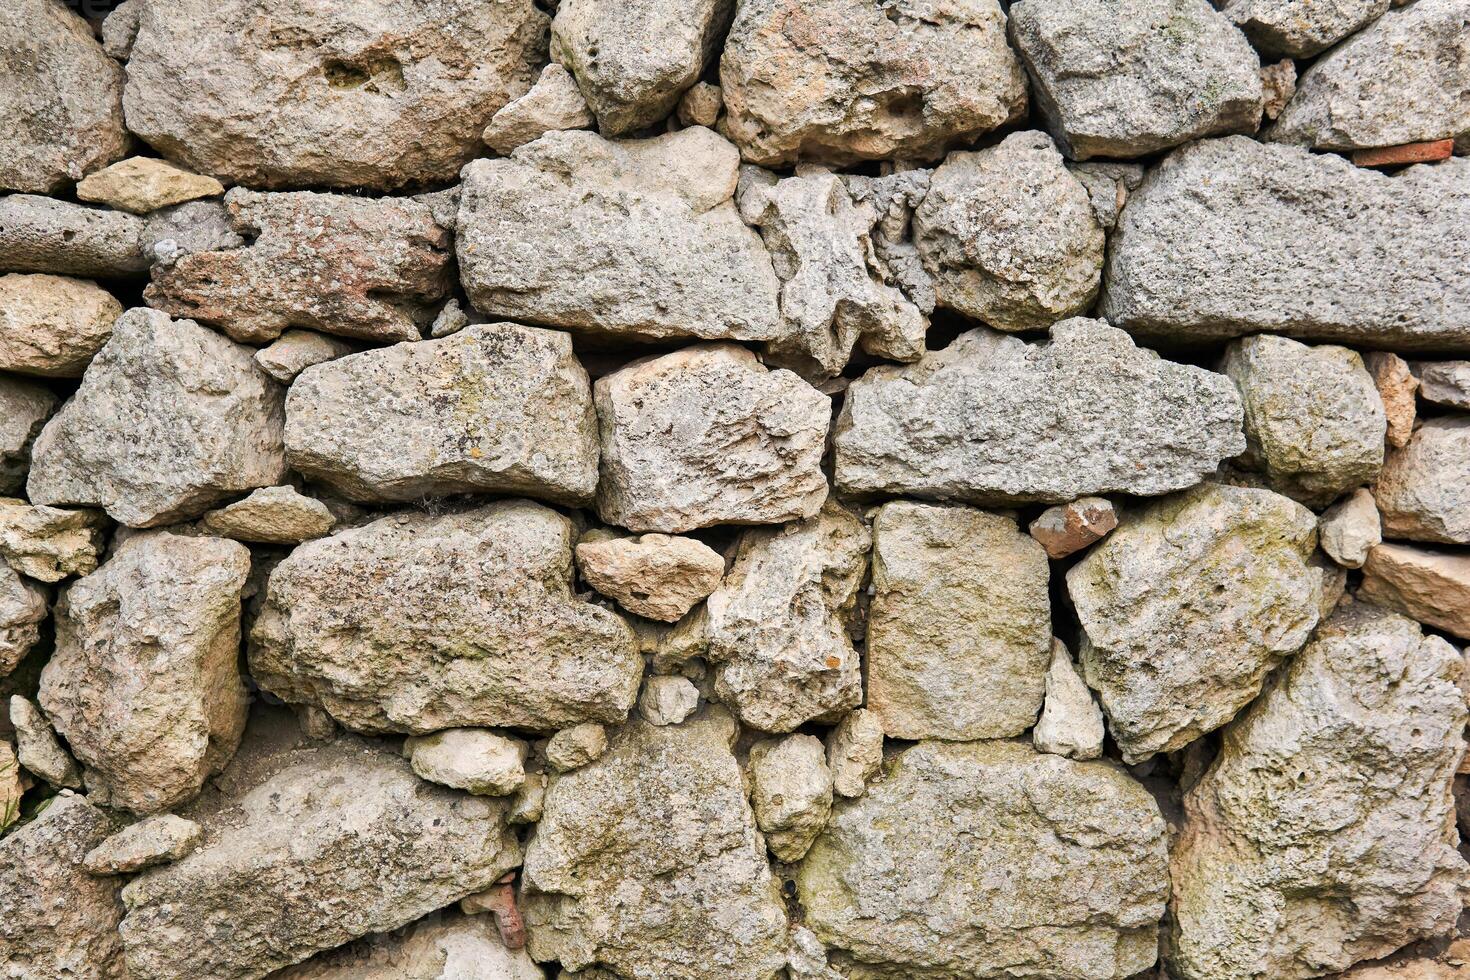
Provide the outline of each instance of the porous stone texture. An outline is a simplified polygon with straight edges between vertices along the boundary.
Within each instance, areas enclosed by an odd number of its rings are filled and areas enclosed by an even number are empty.
[[[1201,781],[1185,795],[1185,821],[1171,860],[1173,887],[1172,972],[1182,980],[1253,974],[1295,980],[1345,968],[1357,961],[1382,956],[1415,939],[1451,932],[1470,881],[1470,869],[1456,850],[1451,782],[1462,751],[1467,704],[1457,684],[1464,662],[1454,647],[1403,617],[1361,603],[1340,607],[1256,703],[1224,732],[1218,757]]]
[[[1430,626],[1442,629],[1462,639],[1470,640],[1470,557],[1460,553],[1431,550],[1384,542],[1369,551],[1358,596],[1364,600],[1402,613]]]
[[[117,522],[133,527],[151,527],[194,517],[233,494],[280,483],[287,474],[282,442],[283,391],[254,365],[253,352],[190,320],[173,320],[159,311],[134,308],[118,319],[112,336],[92,362],[80,386],[36,440],[27,489],[32,504],[100,506]]]
[[[428,496],[487,491],[534,496],[574,506],[590,503],[597,484],[598,442],[590,382],[565,333],[502,323],[471,326],[443,339],[407,343],[350,355],[306,369],[292,384],[286,402],[285,444],[291,468],[357,501],[408,501]]]
[[[457,728],[405,739],[404,750],[415,773],[426,780],[484,796],[504,796],[514,792],[525,780],[524,765],[528,749],[526,743],[483,729]]]
[[[982,503],[1068,502],[1084,495],[1115,491],[1152,496],[1191,486],[1243,448],[1240,401],[1228,379],[1209,371],[1164,360],[1101,321],[1076,318],[1051,326],[1049,343],[1033,344],[983,328],[968,331],[942,350],[929,353],[913,366],[875,366],[850,386],[834,431],[836,487],[852,495],[899,494]]]
[[[322,5],[305,0],[146,0],[141,7],[128,65],[124,105],[128,128],[167,156],[199,172],[251,187],[291,188],[309,186],[390,188],[449,181],[476,152],[482,128],[503,105],[528,90],[546,51],[547,19],[529,0],[446,0],[429,10],[413,0],[377,0],[349,6]]]
[[[95,511],[29,505],[22,499],[0,498],[0,554],[12,569],[29,578],[52,583],[72,575],[87,575],[95,569],[103,546],[103,516]]]
[[[1408,362],[1392,352],[1366,352],[1362,355],[1365,366],[1372,375],[1385,411],[1387,426],[1386,439],[1389,447],[1403,448],[1411,437],[1417,412],[1416,397],[1419,381],[1413,374]]]
[[[1222,0],[1217,4],[1226,16],[1241,29],[1258,49],[1267,55],[1306,58],[1319,53],[1377,18],[1389,9],[1389,0],[1330,0],[1306,4],[1293,0]]]
[[[1290,102],[1296,91],[1297,75],[1295,64],[1289,57],[1276,63],[1262,66],[1260,72],[1263,89],[1263,120],[1276,120]]]
[[[35,441],[56,408],[58,400],[54,394],[42,386],[13,378],[0,377],[0,493],[17,493],[25,484],[27,471],[31,467]]]
[[[1046,673],[1044,709],[1033,730],[1033,743],[1038,750],[1081,760],[1096,759],[1102,755],[1104,735],[1104,720],[1100,709],[1080,676],[1068,650],[1060,640],[1053,639],[1050,664]]]
[[[1322,549],[1334,562],[1346,568],[1358,568],[1362,566],[1370,550],[1382,541],[1381,517],[1372,491],[1360,488],[1325,511],[1319,521],[1319,536]]]
[[[866,708],[877,716],[887,737],[905,739],[940,738],[959,741],[1019,735],[1034,724],[1042,705],[1051,641],[1047,559],[1040,545],[1019,530],[1012,519],[961,506],[892,502],[879,509],[872,523],[873,551],[872,591],[865,650]]]
[[[1470,410],[1470,360],[1435,362],[1414,362],[1410,368],[1419,383],[1419,394],[1426,402],[1455,409]]]
[[[108,837],[84,855],[83,866],[93,875],[108,875],[137,872],[145,868],[181,859],[196,848],[202,836],[202,828],[192,821],[170,814],[145,818]]]
[[[833,777],[834,792],[840,796],[849,798],[860,797],[865,793],[867,783],[878,771],[882,764],[884,736],[881,721],[874,712],[863,708],[857,708],[846,714],[830,732],[826,744],[828,765]]]
[[[105,344],[123,307],[111,294],[93,282],[59,276],[13,274],[0,276],[0,370],[52,378],[79,378],[94,355]]]
[[[0,565],[0,678],[14,671],[40,639],[40,624],[47,618],[48,610],[47,596],[42,589],[19,576],[8,564]]]
[[[1208,134],[1254,132],[1263,107],[1258,57],[1244,36],[1206,0],[1021,0],[1010,8],[1011,36],[1023,59],[1034,86],[1035,103],[1067,156],[1081,161],[1095,156],[1125,158],[1150,154]]]
[[[543,68],[535,84],[526,92],[495,113],[482,135],[484,142],[501,155],[510,155],[515,149],[540,137],[547,132],[588,128],[594,123],[594,117],[573,76],[561,65],[553,62]]]
[[[723,94],[719,86],[706,82],[697,82],[686,91],[681,98],[678,107],[678,119],[685,126],[699,125],[714,128],[724,108]]]
[[[1087,684],[1098,692],[1112,735],[1128,763],[1178,749],[1222,725],[1259,693],[1267,674],[1302,645],[1318,619],[1322,579],[1307,562],[1316,546],[1316,519],[1306,508],[1272,491],[1206,484],[1125,514],[1118,528],[1066,574],[1067,588],[1083,631],[1080,658]]]
[[[288,702],[321,706],[339,722],[358,731],[428,733],[449,727],[508,726],[546,732],[585,720],[621,722],[636,699],[642,667],[632,629],[614,613],[573,596],[571,591],[574,526],[566,517],[530,501],[504,501],[453,514],[400,513],[299,546],[270,573],[263,607],[251,633],[250,672],[262,687]]]
[[[1281,144],[1262,144],[1241,136],[1195,142],[1174,152],[1153,170],[1130,199],[1111,242],[1100,314],[1143,339],[1199,342],[1261,332],[1391,347],[1396,350],[1470,350],[1470,244],[1459,231],[1470,218],[1470,160],[1456,158],[1432,167],[1413,167],[1392,176],[1358,168],[1340,157]],[[1391,289],[1360,289],[1364,281],[1391,283]]]
[[[638,703],[639,715],[650,725],[659,726],[679,724],[697,709],[700,697],[699,691],[691,681],[681,676],[668,676],[656,675],[646,677]]]
[[[55,787],[82,788],[81,773],[76,763],[61,745],[50,723],[27,698],[12,694],[9,703],[9,719],[15,730],[17,759],[23,768]]]
[[[895,157],[928,160],[1022,116],[1026,108],[1026,77],[1005,39],[1006,16],[996,0],[968,0],[950,5],[904,0],[882,7],[856,0],[744,0],[737,6],[720,65],[720,83],[726,110],[725,127],[746,161],[768,166],[788,165],[801,158],[840,163]]]
[[[545,974],[524,950],[508,950],[501,940],[491,916],[439,914],[420,921],[404,931],[369,936],[271,975],[271,980],[474,980],[545,980]]]
[[[1384,535],[1391,538],[1451,544],[1470,544],[1470,416],[1448,416],[1428,419],[1416,429],[1407,447],[1390,452],[1373,491],[1381,516]]]
[[[548,740],[544,750],[546,761],[553,771],[563,773],[583,767],[603,755],[609,746],[605,726],[591,722],[586,722],[559,731]]]
[[[1028,526],[1029,533],[1041,544],[1050,559],[1058,559],[1066,557],[1089,546],[1104,537],[1117,526],[1118,516],[1113,504],[1105,497],[1084,497],[1069,503],[1048,508]]]
[[[141,218],[121,212],[85,206],[30,194],[0,195],[0,272],[42,273],[93,278],[134,278],[148,271],[150,260],[144,246],[145,224]]]
[[[253,492],[246,498],[205,514],[200,523],[201,528],[213,534],[242,541],[273,544],[294,544],[324,536],[335,524],[336,520],[327,505],[314,498],[303,495],[290,486],[264,487]]]
[[[281,384],[290,385],[298,375],[308,367],[329,361],[353,352],[354,348],[347,342],[313,331],[298,329],[287,329],[276,339],[256,352],[255,361],[260,368]]]
[[[576,546],[576,560],[579,572],[587,584],[636,615],[665,622],[675,622],[717,588],[724,574],[725,562],[719,553],[696,539],[653,533],[635,537],[583,542]]]
[[[1102,762],[1076,762],[1013,742],[919,742],[887,762],[884,779],[859,800],[838,805],[795,876],[808,927],[825,943],[842,976],[872,980],[1006,975],[1037,980],[1123,980],[1155,964],[1158,925],[1169,889],[1164,821],[1153,798],[1124,771]],[[907,887],[917,873],[926,883],[920,891]],[[990,874],[997,867],[1015,869],[1013,874]]]
[[[76,188],[77,199],[137,214],[144,214],[188,201],[225,194],[225,187],[214,178],[193,173],[158,159],[143,157],[132,157],[109,166],[83,179]]]
[[[757,825],[765,836],[768,847],[777,860],[788,863],[800,860],[806,853],[817,834],[825,826],[831,810],[833,796],[831,775],[826,763],[823,743],[812,735],[794,734],[780,739],[763,740],[751,746],[748,769],[752,789],[751,800]]]

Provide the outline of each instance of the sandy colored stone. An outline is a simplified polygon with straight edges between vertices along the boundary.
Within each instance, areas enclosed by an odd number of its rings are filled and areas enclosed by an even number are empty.
[[[1051,559],[1061,559],[1093,544],[1107,535],[1118,523],[1117,513],[1111,501],[1100,497],[1084,497],[1068,503],[1048,508],[1028,526],[1029,534],[1038,541]]]
[[[429,781],[485,796],[504,796],[513,793],[525,780],[524,765],[528,749],[525,742],[500,735],[484,729],[455,728],[406,739],[403,747],[416,774]]]
[[[1419,394],[1426,402],[1460,410],[1470,410],[1470,360],[1430,362],[1422,361],[1412,363],[1411,369],[1419,384]]]
[[[1388,446],[1395,448],[1407,446],[1412,434],[1416,415],[1416,392],[1420,384],[1404,359],[1390,352],[1365,352],[1361,357],[1373,378],[1385,411],[1387,426],[1386,438]]]
[[[722,91],[718,85],[705,82],[697,82],[680,97],[677,114],[680,123],[686,126],[696,126],[715,127],[724,107]]]
[[[170,814],[162,814],[141,820],[112,835],[85,855],[83,862],[85,869],[96,876],[135,872],[156,865],[178,860],[195,850],[202,836],[202,829],[195,822]]]
[[[1260,73],[1263,90],[1263,119],[1274,121],[1280,116],[1295,94],[1297,81],[1297,73],[1295,64],[1289,57],[1273,64],[1261,66]]]
[[[1416,428],[1408,446],[1389,452],[1373,492],[1381,515],[1384,535],[1391,538],[1452,544],[1470,544],[1470,416],[1444,416],[1428,419]]]
[[[99,553],[103,550],[103,517],[99,512],[30,505],[23,500],[14,498],[0,498],[0,554],[13,569],[29,578],[51,583],[73,575],[87,575],[97,567]]]
[[[285,330],[278,338],[256,352],[255,359],[258,366],[278,382],[288,385],[306,368],[338,358],[354,351],[353,346],[339,339],[313,331],[292,328]]]
[[[1305,4],[1297,0],[1223,0],[1218,4],[1227,18],[1241,28],[1259,50],[1271,56],[1311,57],[1328,48],[1378,17],[1389,9],[1389,0],[1329,0]]]
[[[326,504],[314,498],[303,495],[290,486],[276,486],[258,489],[245,498],[205,514],[200,523],[204,530],[219,536],[247,542],[276,544],[295,544],[325,536],[337,521]]]
[[[866,708],[877,715],[887,737],[910,740],[940,738],[959,741],[1017,736],[1033,725],[1041,709],[1051,645],[1048,563],[1042,548],[1017,528],[1015,520],[966,507],[899,502],[886,503],[873,518],[873,574],[865,653]]]
[[[0,195],[0,272],[40,273],[89,278],[134,278],[147,273],[150,260],[145,250],[145,225],[142,219],[129,214],[28,194]],[[23,0],[30,4],[41,0]]]
[[[0,678],[8,675],[17,668],[40,639],[40,625],[48,615],[47,594],[42,588],[24,579],[14,571],[8,563],[0,563]]]
[[[861,797],[866,791],[867,783],[878,771],[882,764],[884,735],[881,722],[875,712],[862,708],[856,708],[845,715],[829,733],[826,743],[828,765],[833,777],[834,791],[840,796],[848,798]]]
[[[12,740],[0,738],[0,834],[6,830],[20,818],[22,797],[30,785],[30,780],[23,772],[19,764]]]
[[[562,773],[578,769],[589,764],[604,754],[608,746],[607,732],[603,725],[587,722],[563,729],[552,736],[546,744],[544,752],[547,763],[554,772]]]
[[[826,823],[831,811],[833,795],[831,773],[827,766],[823,742],[812,735],[794,734],[778,739],[762,740],[750,748],[748,771],[752,787],[751,802],[757,825],[765,836],[768,848],[778,861],[790,863],[801,859]]]
[[[1369,550],[1358,595],[1362,599],[1409,616],[1427,625],[1442,629],[1464,640],[1470,640],[1470,555],[1417,548],[1399,544],[1383,543]]]
[[[9,719],[15,730],[17,759],[23,768],[55,787],[77,789],[82,787],[81,773],[76,763],[61,745],[50,723],[28,698],[13,694],[9,701]]]
[[[1365,488],[1359,488],[1326,510],[1319,520],[1319,536],[1322,549],[1337,564],[1346,568],[1359,568],[1365,562],[1368,552],[1382,541],[1382,527],[1379,511],[1372,492]]]
[[[1079,180],[1087,191],[1094,216],[1105,231],[1109,231],[1116,226],[1117,219],[1128,198],[1129,193],[1141,184],[1145,171],[1143,165],[1135,163],[1095,160],[1083,162],[1068,162],[1067,168],[1071,174]]]
[[[548,132],[588,128],[594,123],[594,117],[573,76],[561,65],[553,62],[543,68],[536,82],[528,91],[497,111],[482,133],[482,140],[500,155],[509,155],[517,148],[538,138]]]
[[[78,199],[141,215],[169,206],[201,198],[224,195],[225,187],[214,178],[193,173],[162,160],[144,157],[131,157],[91,174],[80,182],[76,189]]]
[[[434,913],[400,932],[368,936],[271,975],[271,980],[467,980],[545,980],[545,974],[525,950],[509,950],[502,943],[491,916]]]
[[[719,553],[695,539],[654,533],[633,537],[581,543],[575,548],[578,570],[586,582],[599,592],[615,600],[630,613],[665,622],[675,622],[718,587],[725,570],[724,559]]]
[[[691,681],[682,676],[650,675],[645,680],[638,704],[639,714],[646,723],[655,726],[678,725],[698,708],[700,696],[698,690]]]
[[[35,442],[58,405],[58,397],[48,389],[32,382],[0,376],[0,493],[14,494],[25,486],[28,471],[32,466]]]
[[[1065,756],[1080,760],[1095,759],[1101,756],[1105,731],[1103,715],[1077,670],[1065,645],[1059,640],[1053,638],[1050,665],[1046,674],[1044,707],[1033,731],[1033,743],[1039,751]]]
[[[109,292],[90,281],[47,275],[0,275],[0,370],[44,377],[80,377],[93,356],[105,344],[123,307]]]

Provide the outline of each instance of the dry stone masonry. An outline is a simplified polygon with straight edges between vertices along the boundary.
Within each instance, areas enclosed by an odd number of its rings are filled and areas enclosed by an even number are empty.
[[[0,979],[44,980],[1459,980],[1470,970],[1470,383],[1470,0],[0,0]]]

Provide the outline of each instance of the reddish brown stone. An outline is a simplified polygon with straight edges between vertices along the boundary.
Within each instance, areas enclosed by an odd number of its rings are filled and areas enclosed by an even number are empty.
[[[1470,639],[1470,555],[1427,550],[1396,544],[1383,544],[1371,549],[1363,569],[1364,577],[1358,595],[1360,599],[1401,613],[1428,625],[1442,629],[1464,639]]]
[[[1353,163],[1361,167],[1397,166],[1416,163],[1433,162],[1449,158],[1453,154],[1454,139],[1442,139],[1432,141],[1402,144],[1397,146],[1366,149],[1354,151],[1351,158]]]
[[[1041,544],[1050,559],[1061,559],[1098,541],[1117,526],[1118,520],[1112,503],[1105,498],[1085,497],[1067,504],[1051,507],[1029,525],[1030,534]]]
[[[1387,422],[1386,437],[1387,443],[1394,448],[1402,448],[1407,445],[1412,435],[1416,412],[1415,394],[1419,384],[1406,361],[1397,355],[1389,352],[1369,352],[1362,355],[1365,365],[1372,376],[1384,407]]]

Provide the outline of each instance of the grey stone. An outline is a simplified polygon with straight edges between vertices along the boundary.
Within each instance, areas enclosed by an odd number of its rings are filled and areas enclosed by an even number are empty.
[[[72,575],[87,575],[95,569],[103,546],[103,517],[98,511],[65,509],[46,506],[34,506],[16,498],[0,498],[0,555],[16,571],[29,578],[52,583]]]
[[[344,341],[313,331],[298,329],[287,329],[275,340],[255,353],[256,364],[278,382],[288,385],[306,368],[338,358],[353,352],[354,348]]]
[[[594,117],[574,78],[561,64],[551,63],[543,68],[535,84],[526,92],[496,112],[482,134],[483,141],[500,155],[509,155],[517,148],[538,138],[548,132],[588,128],[594,123]]]
[[[600,593],[614,599],[632,614],[664,622],[677,621],[718,586],[725,569],[724,557],[703,543],[691,538],[646,533],[636,537],[584,542],[576,546],[576,558],[579,571],[585,581]]]
[[[25,486],[28,471],[31,467],[35,441],[56,408],[58,399],[51,391],[37,384],[13,378],[0,377],[0,493],[15,493]]]
[[[324,536],[337,522],[329,508],[319,500],[303,495],[290,486],[263,487],[247,497],[204,515],[200,523],[201,528],[219,536],[247,542],[278,544],[294,544]]]
[[[524,950],[507,950],[499,936],[491,916],[436,913],[399,932],[369,936],[271,975],[270,980],[545,980],[545,975]]]
[[[1419,383],[1419,394],[1426,402],[1462,410],[1470,410],[1470,360],[1433,362],[1415,362],[1410,365],[1412,372]]]
[[[875,713],[863,708],[856,708],[845,715],[829,734],[826,744],[828,765],[833,777],[834,791],[837,795],[848,798],[860,797],[866,792],[867,782],[875,776],[882,765],[884,735],[881,723]]]
[[[439,311],[429,328],[429,337],[436,339],[448,336],[465,328],[473,322],[484,322],[475,314],[466,312],[457,299],[451,297]]]
[[[524,765],[528,750],[526,743],[484,729],[455,728],[406,739],[403,747],[416,774],[429,781],[486,796],[506,796],[516,791],[525,779]]]
[[[1221,0],[1218,4],[1225,16],[1242,29],[1256,47],[1267,55],[1306,58],[1318,54],[1377,18],[1389,9],[1389,0],[1329,0],[1305,4],[1297,0]]]
[[[1359,488],[1325,511],[1319,521],[1319,534],[1322,550],[1337,564],[1346,568],[1358,568],[1362,566],[1370,550],[1381,542],[1381,520],[1373,493],[1365,488]]]
[[[1383,533],[1390,538],[1454,544],[1470,544],[1470,416],[1449,416],[1429,419],[1419,426],[1407,446],[1390,452],[1373,490],[1382,519]]]
[[[170,814],[162,814],[141,820],[112,835],[85,854],[83,865],[93,875],[108,875],[133,872],[179,859],[194,851],[202,836],[202,828],[192,821]]]
[[[81,377],[88,363],[110,336],[114,322],[124,308],[110,293],[90,281],[47,275],[0,275],[0,370],[44,377]]]
[[[1115,227],[1119,215],[1126,204],[1129,193],[1141,184],[1145,171],[1143,165],[1105,161],[1069,162],[1067,168],[1087,190],[1094,215],[1099,225],[1107,232]]]
[[[196,253],[245,247],[247,240],[244,233],[254,237],[255,232],[248,228],[237,228],[230,210],[222,198],[192,201],[164,208],[146,216],[142,242],[143,252],[153,264],[155,275],[176,263],[182,257]]]
[[[1274,121],[1280,116],[1295,94],[1298,77],[1295,64],[1289,57],[1271,65],[1263,65],[1260,71],[1263,89],[1263,111],[1264,119]]]
[[[586,766],[600,757],[607,751],[608,743],[606,730],[602,725],[588,722],[560,730],[548,740],[544,750],[546,762],[554,772],[563,773]]]
[[[698,708],[700,693],[691,681],[681,676],[649,675],[645,680],[638,704],[639,714],[649,725],[660,726],[679,724]]]
[[[827,822],[833,801],[832,778],[826,762],[823,742],[812,735],[794,734],[778,739],[762,740],[750,748],[748,770],[752,789],[751,800],[757,825],[764,835],[772,855],[779,861],[788,863],[800,860]]]
[[[0,563],[0,678],[14,671],[40,639],[40,625],[48,615],[47,594],[42,588],[24,579],[7,563]]]
[[[82,785],[81,772],[76,763],[61,745],[50,723],[28,699],[19,695],[11,695],[9,702],[9,719],[15,729],[17,758],[22,767],[53,786],[80,789]]]
[[[148,273],[150,258],[144,247],[145,222],[134,215],[26,194],[0,195],[0,271],[105,278],[134,278]]]
[[[1099,758],[1103,752],[1104,724],[1102,713],[1079,674],[1065,645],[1059,640],[1053,639],[1050,665],[1046,675],[1044,709],[1033,730],[1033,743],[1039,751],[1085,760]]]
[[[1404,614],[1427,625],[1442,629],[1464,640],[1470,640],[1470,555],[1416,548],[1398,544],[1384,543],[1370,549],[1358,595],[1361,599]]]

